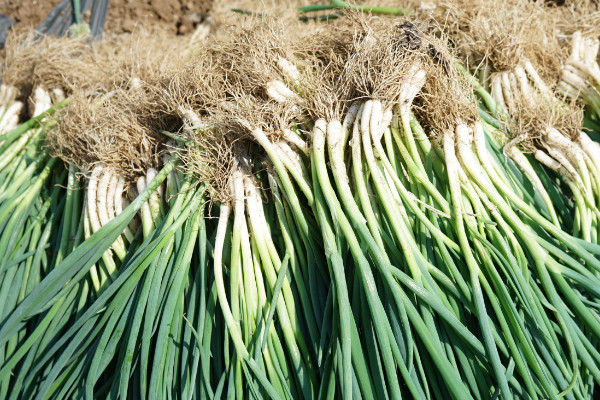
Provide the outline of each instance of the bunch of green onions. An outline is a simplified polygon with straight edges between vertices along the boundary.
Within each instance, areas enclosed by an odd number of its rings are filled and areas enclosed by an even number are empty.
[[[45,141],[45,133],[55,125],[55,110],[70,106],[62,100],[0,137],[0,398],[342,398],[508,398],[592,398],[600,381],[600,247],[598,243],[600,172],[593,135],[580,134],[581,152],[561,144],[565,136],[548,132],[546,152],[576,161],[575,174],[563,175],[541,156],[526,155],[516,146],[507,158],[502,151],[511,134],[503,123],[516,115],[504,96],[512,93],[510,72],[490,93],[453,59],[445,43],[408,22],[395,26],[357,16],[348,28],[315,34],[316,40],[337,44],[327,51],[308,48],[315,40],[279,38],[285,31],[270,28],[264,20],[233,46],[254,46],[247,37],[273,44],[260,67],[248,74],[254,55],[214,62],[223,69],[200,71],[223,97],[198,100],[205,87],[175,91],[181,71],[157,78],[156,107],[165,107],[182,121],[179,132],[165,132],[161,169],[149,168],[133,182],[101,161],[81,169],[62,163]],[[513,71],[513,77],[526,76],[519,89],[553,97],[526,65]],[[212,56],[226,58],[226,47],[210,49]]]

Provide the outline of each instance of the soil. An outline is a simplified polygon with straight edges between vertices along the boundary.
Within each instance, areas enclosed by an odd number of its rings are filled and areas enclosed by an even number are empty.
[[[12,19],[16,23],[12,26],[16,29],[28,29],[36,27],[45,19],[48,14],[61,0],[0,0],[0,13]]]
[[[110,0],[108,13],[104,29],[107,33],[117,34],[131,32],[137,24],[145,25],[149,24],[162,28],[168,32],[180,35],[191,34],[197,25],[204,20],[212,5],[213,0]],[[43,22],[49,13],[61,0],[0,0],[0,13],[16,21],[12,28],[18,31],[25,31],[35,28]]]
[[[155,26],[159,25],[170,33],[183,35],[192,33],[197,25],[204,20],[210,10],[212,4],[212,0],[111,0],[105,28],[106,31],[116,33],[131,32],[134,28],[136,24],[151,24]]]

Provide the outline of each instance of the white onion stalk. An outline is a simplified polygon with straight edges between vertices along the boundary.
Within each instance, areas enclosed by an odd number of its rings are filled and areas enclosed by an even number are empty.
[[[307,143],[297,134],[289,129],[283,129],[282,136],[287,142],[292,144],[306,155],[308,156],[310,153]]]
[[[151,234],[154,229],[155,228],[149,203],[147,200],[140,208],[140,213],[142,221],[142,227],[144,238],[148,238]],[[138,193],[142,193],[146,187],[146,180],[145,176],[140,176],[137,181],[137,189]]]
[[[514,72],[510,71],[508,74],[510,85],[512,95],[513,93],[513,98],[515,102],[516,103],[519,99],[519,97],[518,97],[521,93],[518,84],[517,79]]]
[[[154,226],[156,223],[159,219],[161,215],[160,195],[159,188],[158,187],[156,191],[152,193],[148,201],[149,206],[152,218],[154,222]],[[157,176],[157,171],[153,168],[148,168],[146,176],[146,186]]]
[[[261,197],[257,188],[251,177],[245,177],[244,182],[246,203],[248,212],[250,232],[256,238],[261,261],[270,285],[274,286],[276,279],[276,274],[281,266],[278,256],[272,250],[272,237],[265,216]],[[282,287],[282,294],[284,295],[279,297],[277,303],[277,311],[281,321],[282,326],[282,330],[289,330],[287,339],[296,342],[295,335],[299,328],[298,321],[291,317],[296,315],[295,310],[295,303],[291,293],[290,282],[286,279]],[[303,354],[299,352],[298,355]]]
[[[583,150],[574,142],[567,138],[555,129],[551,128],[546,131],[546,141],[548,145],[562,150],[562,151],[572,163],[576,165],[579,170],[580,175],[587,192],[591,195],[593,191],[591,185],[591,180],[589,171],[586,164]]]
[[[0,135],[10,131],[17,127],[19,122],[19,115],[23,107],[23,102],[17,101],[9,105],[2,108],[6,108],[5,109],[0,120]]]
[[[564,81],[564,71],[563,73],[563,77],[559,83],[558,82],[557,88],[558,92],[568,97],[574,97],[578,96],[581,91],[576,89],[575,87],[568,83]]]
[[[239,248],[241,252],[239,259],[242,266],[240,272],[242,279],[240,280],[241,286],[244,290],[244,299],[249,316],[252,329],[256,329],[256,319],[259,314],[258,301],[258,290],[254,270],[250,240],[246,219],[246,212],[244,182],[244,178],[245,174],[239,164],[232,176],[232,181],[234,200],[234,231],[232,236],[236,234],[239,241]],[[232,255],[233,251],[234,241],[232,237]],[[235,262],[232,258],[232,270]],[[232,295],[232,304],[234,299]],[[232,293],[234,289],[232,286]]]
[[[53,90],[52,88],[50,95],[51,95],[52,103],[57,103],[66,99],[66,95],[63,89],[59,88],[54,88]]]
[[[571,61],[569,66],[567,66],[572,72],[578,74],[582,78],[591,78],[593,83],[597,85],[600,84],[600,71],[596,69],[593,65],[589,65],[583,62],[579,61]]]
[[[9,104],[14,101],[17,95],[18,91],[16,87],[4,84],[0,84],[0,106],[5,106]]]
[[[299,153],[295,151],[284,141],[280,141],[276,143],[275,142],[274,146],[278,147],[280,151],[284,154],[290,164],[296,169],[301,171],[304,176],[308,175],[306,168],[303,163]]]
[[[274,286],[277,279],[277,273],[281,266],[281,262],[276,254],[265,217],[261,198],[255,184],[250,177],[245,177],[244,182],[247,208],[249,217],[251,234],[254,238],[263,268],[270,286]],[[289,349],[290,357],[295,368],[311,375],[304,375],[303,379],[308,382],[317,380],[306,368],[303,354],[307,354],[299,348],[306,349],[306,345],[304,339],[300,333],[298,323],[296,319],[295,305],[289,281],[285,278],[282,288],[282,296],[277,297],[276,309],[280,326]]]
[[[541,195],[551,217],[552,221],[557,227],[560,226],[557,215],[552,202],[542,182],[527,159],[519,149],[514,146],[505,146],[504,151],[517,165],[521,169]],[[482,153],[478,149],[478,154]],[[477,133],[475,139],[477,142]]]
[[[465,140],[472,141],[475,145],[475,149],[479,158],[481,163],[485,165],[485,169],[489,174],[493,173],[498,179],[502,179],[503,183],[507,183],[505,177],[502,173],[501,167],[496,163],[491,161],[491,158],[485,156],[490,156],[487,151],[485,133],[482,125],[478,122],[476,122],[472,131],[469,127],[469,136],[460,136]],[[457,131],[464,135],[464,131],[462,128]],[[482,160],[480,154],[483,154],[484,159]],[[457,139],[458,141],[458,134]]]
[[[116,217],[115,201],[117,188],[119,180],[116,174],[110,173],[110,179],[108,187],[106,206],[108,215],[109,221]],[[123,260],[125,256],[126,250],[125,244],[122,237],[120,235],[116,240],[112,247],[115,252],[120,259]]]
[[[526,60],[524,64],[525,71],[526,71],[529,78],[533,81],[534,85],[543,95],[547,96],[552,97],[552,93],[549,88],[541,78],[529,60]]]
[[[98,181],[96,198],[97,202],[97,209],[100,225],[103,226],[107,224],[110,220],[107,204],[108,202],[108,189],[112,175],[108,170],[109,169],[104,169],[102,174]]]
[[[392,197],[393,195],[390,191],[386,180],[383,174],[378,167],[371,142],[371,130],[377,132],[382,118],[382,109],[380,101],[372,101],[370,100],[365,103],[360,121],[360,128],[364,153],[377,189],[382,191],[385,197]],[[401,211],[398,208],[399,204],[391,201],[383,202],[392,223],[394,231],[401,246],[411,273],[417,281],[421,280],[422,274],[416,262],[415,255],[410,247],[409,238],[406,231],[406,226],[399,221],[403,220]]]
[[[30,100],[30,106],[29,110],[32,117],[35,117],[41,114],[50,108],[52,103],[50,93],[46,90],[40,86],[36,86],[34,90],[32,96]]]
[[[121,214],[123,210],[123,203],[124,199],[123,197],[123,193],[125,189],[125,179],[122,177],[118,177],[117,183],[115,188],[114,199],[114,207],[115,217]],[[130,244],[133,242],[134,237],[128,225],[124,230],[123,234]]]
[[[296,208],[295,212],[301,213],[295,201],[296,195],[286,184],[291,184],[287,175],[285,166],[281,160],[275,148],[265,133],[259,128],[253,129],[247,121],[240,120],[240,123],[247,127],[251,131],[252,136],[267,153],[282,181],[284,190],[287,196],[289,196],[292,203],[292,207]],[[302,232],[307,233],[308,231],[308,227],[306,223],[301,221],[300,226]],[[312,205],[312,193],[305,193],[309,196],[307,199],[310,205]]]
[[[98,199],[97,195],[99,186],[104,185],[104,181],[99,184],[99,179],[103,171],[103,167],[100,165],[96,165],[93,169],[88,183],[87,198],[87,207],[90,225],[92,232],[96,232],[100,230],[102,225],[99,218],[98,205]],[[111,277],[117,268],[112,257],[110,249],[109,249],[102,255],[102,259],[105,265],[106,270]],[[101,284],[104,284],[105,280],[101,279]]]
[[[575,168],[569,159],[560,148],[554,147],[555,146],[545,145],[546,150],[551,157],[558,161],[561,166],[562,166],[564,171],[566,171],[567,175],[562,177],[574,183],[581,189],[587,198],[588,194],[584,183],[581,177],[577,172]]]
[[[492,78],[491,87],[491,94],[495,101],[503,111],[507,109],[506,104],[504,100],[502,84],[502,79],[501,75],[497,74]]]
[[[88,193],[89,192],[85,191],[83,201],[83,223],[84,239],[88,239],[92,234],[91,230],[91,226],[89,216],[88,197]],[[90,277],[94,288],[97,294],[99,292],[102,286],[98,272],[96,264],[93,264],[90,269]]]
[[[584,240],[589,240],[590,238],[589,234],[590,230],[589,224],[591,223],[590,217],[592,216],[586,211],[585,203],[587,196],[582,197],[577,185],[573,179],[568,179],[570,173],[561,162],[554,159],[539,149],[535,154],[535,158],[547,167],[553,170],[559,175],[564,177],[567,184],[571,190],[575,199],[575,202],[577,207],[575,211],[575,224],[579,226],[580,232],[583,232]]]
[[[424,167],[416,145],[414,139],[410,125],[410,109],[415,98],[425,83],[426,73],[425,71],[417,66],[415,66],[409,74],[409,78],[407,82],[403,84],[400,90],[399,104],[396,108],[400,115],[404,137],[408,145],[409,151],[415,163],[424,171]],[[371,112],[365,109],[363,112],[367,111]]]
[[[518,82],[520,91],[523,96],[532,104],[532,98],[533,90],[526,75],[525,71],[520,65],[515,68],[514,74]]]
[[[198,25],[193,33],[190,38],[189,43],[195,43],[206,40],[210,34],[211,28],[213,24],[213,19],[209,16],[202,22]]]
[[[131,186],[128,190],[126,189],[122,197],[122,207],[125,208],[130,205],[131,201],[132,201],[138,196],[137,187],[137,180],[135,185]],[[133,218],[128,225],[131,232],[135,235],[138,231],[141,225],[141,212],[137,212],[139,213]]]
[[[491,173],[495,173],[495,169],[494,164],[487,151],[485,148],[477,148],[482,152],[476,157],[472,148],[473,138],[472,131],[466,124],[458,124],[455,129],[455,138],[444,139],[455,141],[455,144],[458,151],[457,158],[465,169],[465,171],[472,175],[475,174],[478,182],[482,182],[488,185],[492,185],[492,180],[484,171]],[[449,132],[445,135],[451,135]]]
[[[499,383],[503,393],[510,394],[507,381],[505,377],[506,371],[500,360],[497,348],[492,337],[492,333],[487,320],[487,313],[479,277],[480,273],[479,266],[473,255],[470,243],[466,234],[463,215],[465,208],[462,204],[464,200],[459,180],[459,171],[461,167],[455,153],[455,145],[453,136],[451,132],[445,131],[443,137],[443,148],[448,174],[448,178],[454,211],[454,216],[458,230],[458,237],[461,249],[470,273],[470,279],[475,300],[476,312],[484,338],[486,352],[492,360],[493,371]],[[471,150],[471,137],[469,128],[462,123],[456,126],[456,144],[462,162],[472,166],[477,170],[478,166]]]
[[[99,178],[102,173],[103,169],[102,165],[96,165],[93,169],[88,184],[88,206],[90,222],[93,232],[97,232],[101,228],[101,224],[98,213],[97,208],[97,195],[99,184]]]
[[[562,81],[567,84],[571,86],[575,89],[579,91],[586,91],[590,89],[589,84],[585,80],[585,75],[576,69],[571,66],[568,66],[563,69],[562,74]]]
[[[562,72],[574,77],[574,79],[579,82],[582,89],[592,89],[594,82],[593,83],[594,77],[590,75],[587,71],[587,66],[579,62],[572,62],[565,66]]]
[[[279,56],[277,62],[278,67],[280,68],[283,74],[294,82],[294,84],[298,84],[300,79],[300,73],[296,65],[292,63],[283,57]]]
[[[538,161],[550,169],[560,174],[560,175],[564,174],[563,168],[559,162],[555,160],[543,151],[539,149],[535,151],[534,156]]]
[[[578,140],[582,149],[592,161],[595,166],[596,171],[600,171],[600,144],[594,141],[584,132],[580,130]]]
[[[207,127],[207,124],[203,123],[198,114],[191,109],[183,106],[179,106],[178,110],[181,117],[183,121],[185,129],[190,132]]]
[[[510,78],[508,73],[504,72],[501,76],[502,87],[503,91],[502,90],[504,100],[508,110],[515,110],[515,99],[512,92]]]
[[[352,191],[348,183],[349,179],[345,172],[345,167],[343,164],[344,143],[338,143],[342,140],[336,136],[337,128],[332,121],[327,128],[327,138],[330,161],[332,171],[343,199],[353,199]],[[346,141],[345,132],[349,129],[345,128],[352,124],[352,137],[350,141],[350,145],[352,149],[353,167],[353,172],[355,177],[364,177],[363,164],[360,159],[361,155],[361,150],[360,117],[363,113],[364,103],[355,102],[351,107],[345,119],[341,130],[344,135],[343,141]],[[356,218],[360,217],[365,220],[379,249],[384,252],[385,247],[380,232],[376,214],[371,205],[370,194],[364,184],[357,184],[358,197],[365,213],[364,217],[355,202],[348,201],[349,205],[347,205],[350,214]]]
[[[354,125],[355,127],[357,120],[357,116],[362,114],[362,108],[365,103],[358,101],[354,101],[351,105],[347,111],[346,115],[342,124],[342,130],[343,136],[341,146],[342,144],[342,152],[344,152],[346,144],[353,146],[356,140],[360,141],[360,138],[356,139],[353,132],[352,137],[353,138],[349,138],[350,134],[350,130],[349,127]]]
[[[279,80],[274,80],[267,83],[267,95],[272,99],[280,103],[291,102],[298,104],[302,104],[303,100],[292,90],[283,82]]]
[[[313,193],[308,172],[299,154],[292,149],[284,140],[273,144],[279,151],[280,159],[297,182],[302,192],[306,195],[311,203],[313,200]]]
[[[582,36],[580,31],[577,31],[573,33],[572,38],[572,50],[570,55],[569,60],[579,60],[582,58],[581,55],[581,46]]]
[[[230,255],[229,292],[231,301],[231,313],[237,330],[243,317],[240,308],[241,299],[245,298],[242,273],[241,244],[241,236],[240,227],[245,217],[243,175],[240,165],[239,156],[235,159],[234,169],[230,178],[230,192],[233,196],[233,202],[234,218],[229,249]]]
[[[386,109],[381,115],[381,121],[379,122],[379,126],[377,131],[372,131],[373,140],[379,143],[384,134],[385,130],[388,129],[391,122],[393,118],[393,113],[391,109]]]
[[[582,96],[588,101],[596,105],[600,98],[595,88],[600,84],[600,67],[597,62],[596,59],[600,43],[597,38],[583,38],[581,32],[577,31],[572,34],[572,50],[567,62],[563,68],[561,81],[559,85],[560,90],[566,94],[573,97]]]
[[[222,262],[226,232],[231,209],[228,204],[222,203],[220,207],[220,213],[215,240],[214,257],[214,267],[215,283],[217,288],[218,298],[225,321],[229,331],[229,335],[232,339],[235,348],[238,355],[241,359],[247,359],[249,354],[243,341],[239,327],[239,325],[235,320],[229,306],[227,298],[223,276],[223,262]]]

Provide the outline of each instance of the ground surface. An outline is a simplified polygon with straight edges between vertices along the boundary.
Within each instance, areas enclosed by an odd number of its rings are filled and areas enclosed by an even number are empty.
[[[195,26],[203,20],[211,8],[212,0],[110,0],[105,30],[110,33],[117,33],[130,32],[134,29],[136,24],[150,24],[161,27],[175,34],[187,34],[193,32]],[[26,31],[34,28],[44,21],[50,11],[58,4],[61,0],[0,0],[0,13],[7,16],[16,21],[14,28],[20,31]]]

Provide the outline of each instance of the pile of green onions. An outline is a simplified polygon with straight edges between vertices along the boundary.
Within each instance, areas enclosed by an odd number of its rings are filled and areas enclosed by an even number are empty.
[[[522,99],[550,103],[566,113],[574,106],[541,80],[531,62],[494,74],[490,92],[453,56],[447,43],[405,19],[398,25],[356,13],[342,25],[294,35],[268,18],[231,31],[228,40],[205,45],[179,66],[127,83],[146,97],[158,115],[179,121],[179,129],[166,131],[140,111],[136,121],[162,140],[144,171],[119,170],[107,159],[84,165],[55,157],[65,152],[46,136],[60,134],[61,120],[80,98],[40,92],[32,118],[12,129],[16,95],[2,88],[0,135],[0,398],[305,398],[383,399],[592,398],[600,381],[600,237],[600,154],[594,133],[571,136],[548,124],[533,156],[513,141]],[[595,77],[596,57],[586,56],[568,64]],[[88,94],[91,113],[110,102],[114,92]],[[141,110],[134,95],[129,110]],[[582,97],[594,111],[594,96]]]

